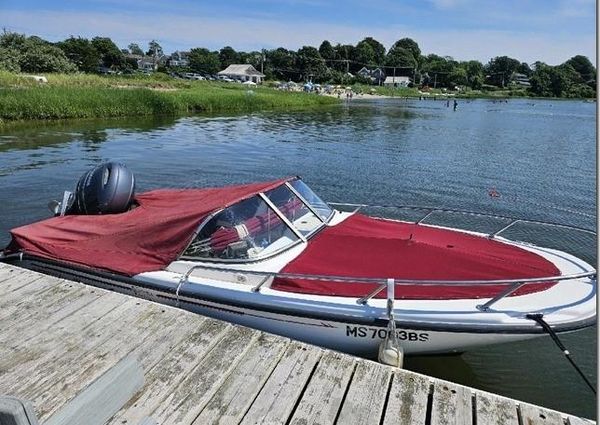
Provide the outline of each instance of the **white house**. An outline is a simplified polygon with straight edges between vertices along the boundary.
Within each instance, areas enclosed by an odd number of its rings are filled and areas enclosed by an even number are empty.
[[[407,87],[410,82],[410,81],[409,77],[403,76],[389,76],[385,78],[384,84],[385,86],[394,87]]]
[[[218,75],[238,80],[247,81],[251,81],[255,83],[260,84],[265,75],[255,69],[252,65],[244,64],[233,64],[228,66],[225,70],[218,72]]]
[[[175,51],[170,57],[169,62],[170,66],[177,67],[187,67],[189,64],[189,52],[181,51]]]

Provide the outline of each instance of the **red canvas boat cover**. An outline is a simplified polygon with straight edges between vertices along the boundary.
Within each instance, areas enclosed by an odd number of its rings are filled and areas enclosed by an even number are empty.
[[[336,226],[328,227],[315,236],[299,256],[283,268],[282,272],[355,277],[407,279],[424,280],[487,280],[533,278],[559,276],[560,272],[551,262],[527,250],[500,242],[459,232],[418,225],[371,218],[360,214],[354,214]],[[506,285],[490,285],[430,286],[415,284],[410,286],[400,285],[396,286],[397,299],[446,299],[489,298],[499,293]],[[376,288],[376,284],[349,283],[277,278],[270,287],[277,290],[311,294],[355,297],[364,296]],[[513,294],[522,295],[547,289],[556,282],[527,284]],[[386,297],[385,289],[377,297]]]
[[[20,250],[41,257],[114,272],[131,276],[144,272],[163,269],[178,257],[187,246],[202,220],[215,210],[223,208],[261,192],[277,187],[290,179],[218,188],[171,190],[156,190],[136,195],[137,207],[125,213],[104,215],[70,215],[52,218],[11,230],[12,240],[7,250],[12,251]]]

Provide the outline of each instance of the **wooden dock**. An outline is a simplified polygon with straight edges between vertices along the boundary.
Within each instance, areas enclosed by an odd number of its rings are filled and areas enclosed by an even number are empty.
[[[139,390],[107,417],[109,424],[335,424],[426,424],[579,425],[593,422],[408,371],[396,369],[373,362],[212,319],[174,308],[0,263],[0,396],[9,395],[30,401],[40,422],[57,423],[56,416],[65,414],[70,403],[94,383],[100,380],[125,359],[132,358],[138,362],[144,375]]]

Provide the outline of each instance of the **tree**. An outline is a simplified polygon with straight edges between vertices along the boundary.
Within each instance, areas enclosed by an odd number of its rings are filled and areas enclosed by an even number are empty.
[[[137,43],[130,43],[128,47],[129,50],[132,55],[136,55],[143,56],[144,54],[143,50],[140,47]]]
[[[350,62],[354,60],[355,56],[355,47],[351,45],[342,45],[338,43],[334,48],[336,61],[333,66],[337,70],[345,72],[349,71],[349,66]]]
[[[232,64],[240,63],[239,55],[231,46],[227,46],[222,48],[219,52],[219,56],[220,64],[221,68],[223,69],[227,67]]]
[[[27,48],[22,55],[20,62],[21,71],[26,72],[53,72],[66,73],[75,72],[78,68],[71,62],[70,62],[61,49],[55,46],[36,42]]]
[[[18,50],[12,48],[0,47],[0,70],[17,73],[21,71],[20,64],[20,54]]]
[[[448,83],[452,88],[455,86],[463,86],[468,84],[468,76],[467,71],[463,68],[459,67],[455,67],[452,72],[448,73]]]
[[[57,45],[65,54],[77,67],[79,71],[86,72],[95,72],[100,63],[101,58],[99,53],[89,40],[81,37],[76,38],[72,36],[71,37],[61,42],[57,43]]]
[[[485,68],[487,73],[488,73],[491,84],[504,88],[507,85],[512,74],[517,71],[521,64],[518,60],[505,56],[492,58]]]
[[[91,40],[92,45],[100,55],[102,65],[109,68],[122,69],[126,66],[125,58],[123,54],[110,38],[106,37],[96,37]]]
[[[297,65],[304,75],[305,80],[321,81],[328,77],[328,70],[323,59],[315,47],[307,46],[303,46],[297,53]]]
[[[581,93],[587,94],[587,90],[581,87],[588,87],[581,83],[580,75],[577,72],[571,65],[565,64],[553,67],[545,64],[538,64],[530,80],[532,93],[538,96],[571,97],[576,97]]]
[[[261,64],[263,60],[263,52],[256,51],[253,51],[249,52],[241,52],[240,55],[240,62],[250,64],[256,68],[258,70],[260,70]]]
[[[335,51],[333,47],[329,41],[328,40],[324,40],[321,44],[318,50],[321,57],[327,61],[330,61],[335,59]]]
[[[467,76],[467,84],[473,89],[480,89],[484,81],[484,68],[482,63],[476,60],[470,60],[472,61],[463,62],[459,64],[466,72]]]
[[[547,96],[552,96],[552,88],[551,90],[553,76],[552,67],[540,62],[536,62],[534,71],[530,80],[531,87],[530,90],[535,95],[544,97]]]
[[[565,62],[565,64],[570,65],[581,77],[584,82],[596,81],[596,69],[587,57],[582,55],[576,55]]]
[[[378,41],[371,37],[367,37],[362,40],[359,44],[364,43],[370,45],[373,51],[374,55],[374,60],[373,60],[376,65],[381,65],[384,63],[385,59],[386,50],[384,46]]]
[[[161,46],[157,41],[153,40],[149,42],[148,46],[148,50],[146,54],[148,56],[152,57],[154,61],[154,63],[157,63],[159,58],[163,56],[163,50]]]
[[[219,56],[217,52],[212,52],[205,48],[194,48],[190,50],[189,59],[189,66],[193,71],[208,74],[213,74],[217,73],[220,69],[220,63]]]
[[[400,47],[395,46],[387,52],[385,64],[389,67],[411,68],[416,69],[417,63],[412,53],[407,49]],[[412,73],[412,70],[409,71]]]
[[[423,71],[430,78],[423,83],[437,87],[452,87],[451,82],[448,77],[459,64],[451,57],[444,57],[432,54],[426,56],[422,56],[420,65],[422,73]]]
[[[58,72],[67,73],[76,71],[77,67],[69,60],[61,49],[54,45],[36,36],[27,37],[24,35],[5,31],[0,37],[0,68],[17,72]]]
[[[300,78],[301,72],[296,67],[296,53],[281,47],[266,52],[267,67],[272,73],[274,77],[288,80]]]
[[[415,41],[410,38],[403,38],[395,42],[389,51],[396,49],[402,48],[408,50],[412,55],[416,64],[421,56],[421,51],[418,45]]]
[[[354,59],[357,63],[351,68],[356,68],[360,69],[364,66],[371,67],[377,64],[376,60],[375,53],[371,45],[366,42],[362,41],[358,43],[354,52]]]

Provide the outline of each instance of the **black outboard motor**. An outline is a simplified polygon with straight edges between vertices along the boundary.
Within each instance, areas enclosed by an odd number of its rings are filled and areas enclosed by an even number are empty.
[[[99,165],[83,174],[77,184],[73,203],[65,213],[70,214],[103,214],[120,213],[128,210],[133,199],[135,188],[135,179],[133,173],[129,170],[123,164],[115,162],[107,162]]]

